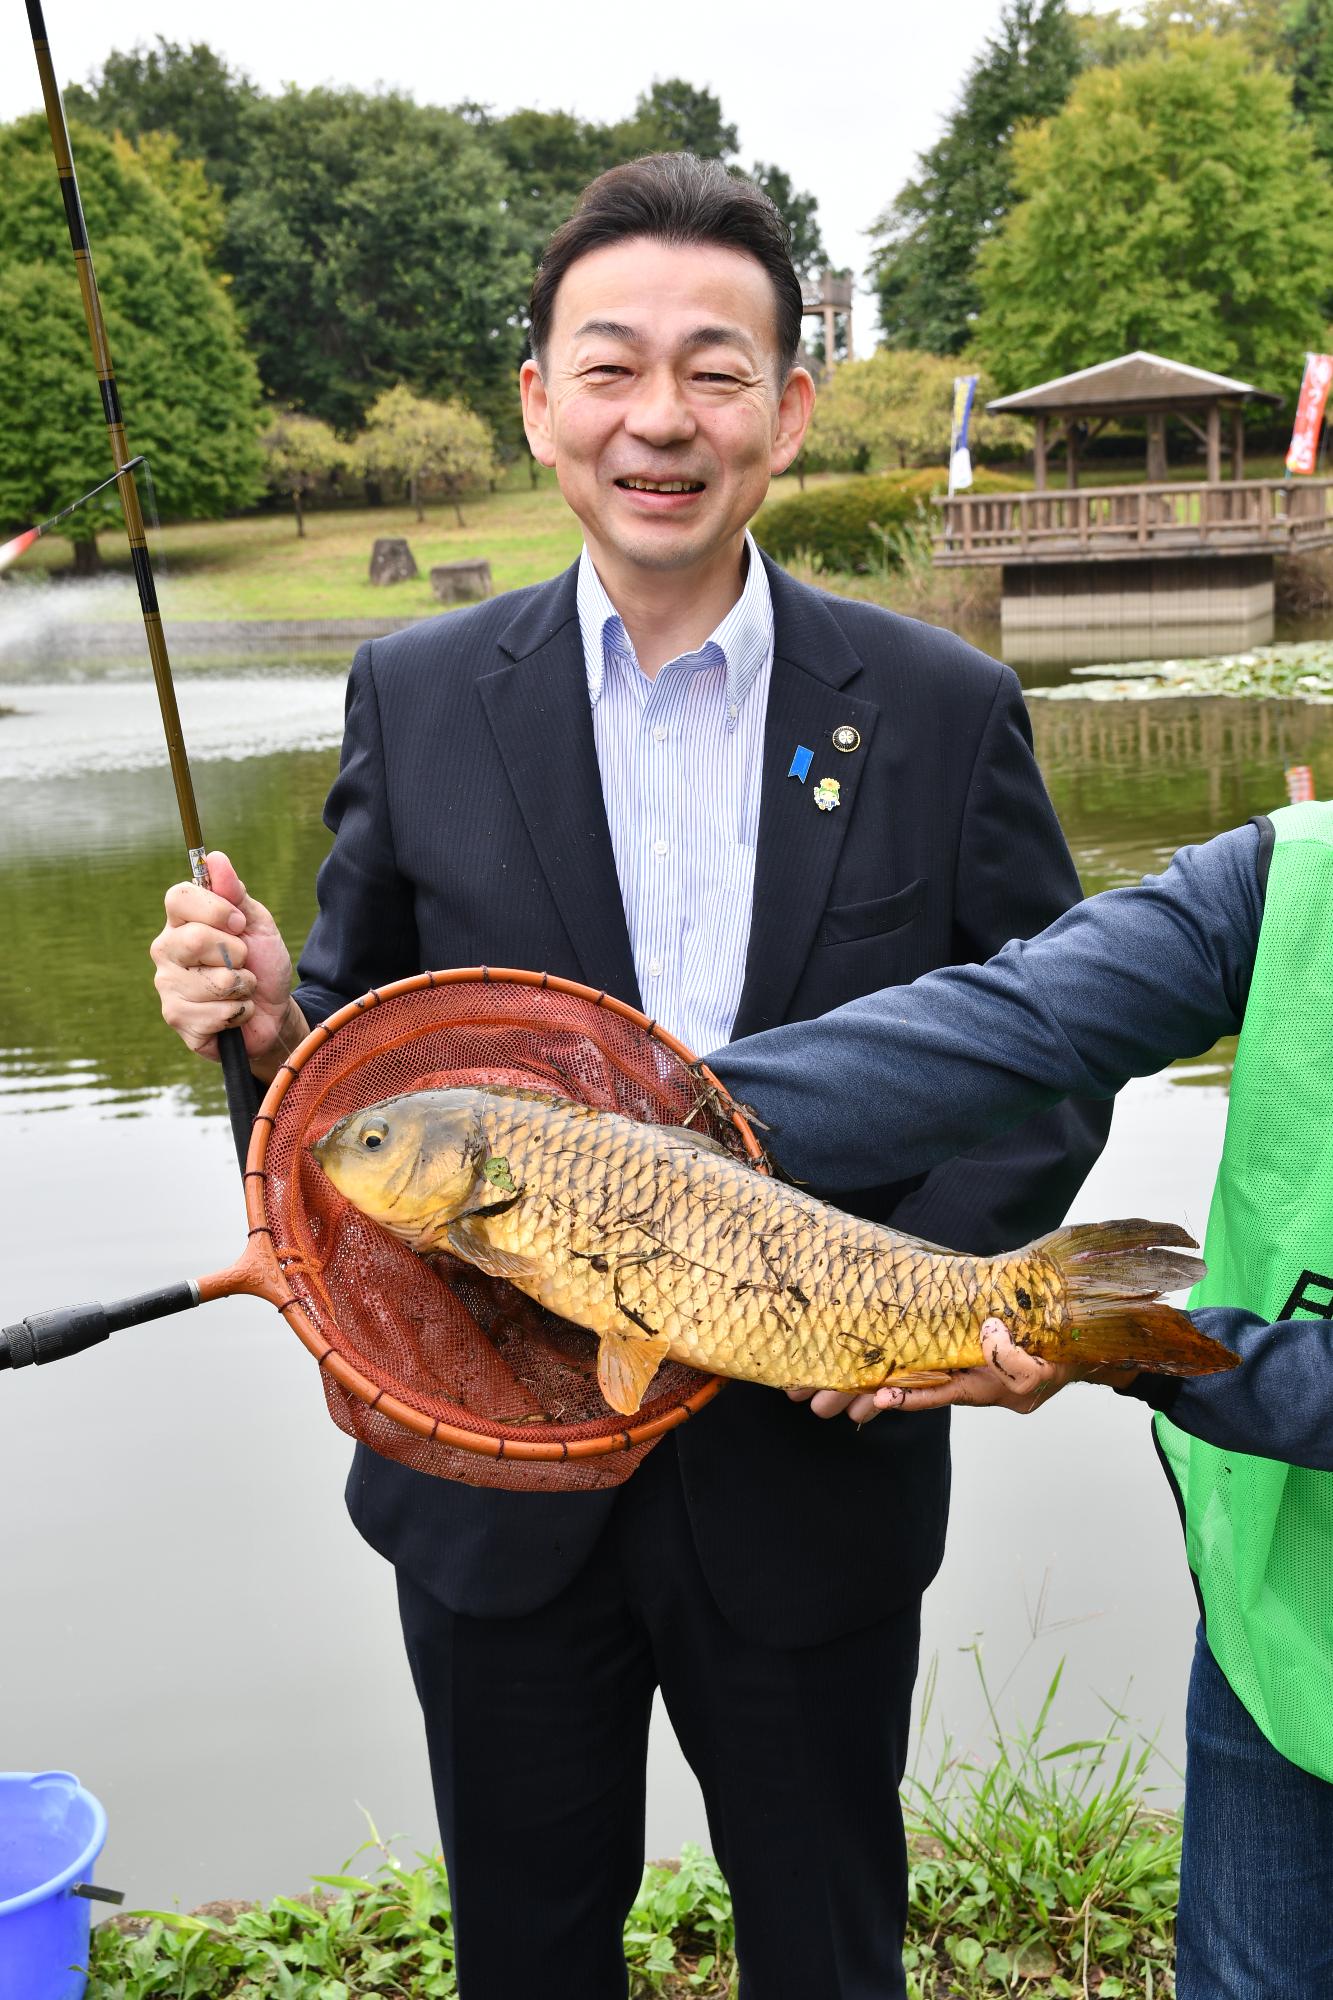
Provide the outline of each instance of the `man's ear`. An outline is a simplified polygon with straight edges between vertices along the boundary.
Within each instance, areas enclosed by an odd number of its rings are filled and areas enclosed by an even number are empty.
[[[771,458],[771,470],[774,476],[787,470],[801,449],[814,407],[815,385],[807,369],[796,367],[791,371],[780,397],[777,416],[777,426]]]
[[[524,426],[530,449],[539,464],[551,468],[555,462],[555,449],[550,427],[550,407],[546,388],[537,361],[528,358],[522,365],[520,372],[520,391]]]

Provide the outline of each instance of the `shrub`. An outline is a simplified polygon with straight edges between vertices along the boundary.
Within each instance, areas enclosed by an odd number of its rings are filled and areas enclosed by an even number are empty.
[[[932,526],[931,498],[947,491],[947,470],[930,467],[898,474],[859,477],[768,503],[753,522],[755,537],[768,554],[782,562],[803,554],[824,570],[857,571],[900,566],[903,540]],[[1024,482],[983,470],[975,474],[974,492],[1002,492],[1020,490]]]

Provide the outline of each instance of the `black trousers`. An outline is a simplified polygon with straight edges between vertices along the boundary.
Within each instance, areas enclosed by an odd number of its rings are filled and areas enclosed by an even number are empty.
[[[902,2000],[906,1862],[899,1798],[919,1640],[919,1600],[845,1639],[796,1651],[759,1646],[736,1636],[716,1607],[697,1563],[671,1440],[653,1450],[620,1494],[607,1529],[575,1581],[551,1603],[525,1616],[487,1620],[454,1613],[399,1571],[399,1601],[409,1660],[423,1709],[442,1844],[453,1890],[460,2000],[623,2000],[627,1985],[620,1932],[642,1875],[648,1721],[656,1686],[705,1798],[711,1842],[734,1896],[742,2000]]]

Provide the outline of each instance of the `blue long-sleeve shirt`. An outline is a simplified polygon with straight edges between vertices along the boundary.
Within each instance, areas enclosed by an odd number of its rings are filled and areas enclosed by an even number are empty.
[[[1176,1058],[1201,1053],[1241,1026],[1258,942],[1273,829],[1263,819],[1177,854],[1163,875],[1083,901],[1034,939],[1012,942],[986,964],[953,966],[863,998],[812,1021],[790,1024],[731,1044],[707,1059],[728,1088],[765,1122],[765,1141],[793,1177],[832,1190],[916,1175],[987,1140],[1067,1096],[1112,1097],[1131,1077],[1153,1074]],[[1200,1327],[1242,1355],[1246,1365],[1231,1373],[1188,1380],[1140,1376],[1132,1390],[1183,1428],[1222,1448],[1333,1471],[1333,1322],[1299,1318],[1270,1325],[1242,1310],[1204,1307],[1194,1315]]]

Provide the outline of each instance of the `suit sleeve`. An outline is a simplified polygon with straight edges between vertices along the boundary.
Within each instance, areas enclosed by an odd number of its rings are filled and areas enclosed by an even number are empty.
[[[335,838],[317,879],[318,913],[298,965],[297,1001],[312,1027],[368,990],[421,970],[412,885],[399,873],[396,862],[380,707],[373,671],[371,645],[359,649],[349,678],[340,769],[326,803],[324,818]]]
[[[1241,1356],[1243,1366],[1232,1372],[1187,1379],[1141,1375],[1123,1392],[1162,1410],[1178,1427],[1225,1451],[1272,1458],[1316,1471],[1333,1471],[1333,1322],[1318,1318],[1267,1323],[1251,1313],[1231,1308],[1198,1308],[1190,1315],[1201,1329]]]
[[[908,1176],[1012,1128],[1034,1111],[1074,1094],[1109,1099],[1131,1077],[1152,1074],[1177,1057],[1204,1052],[1243,1019],[1262,918],[1266,824],[1247,825],[1177,853],[1163,875],[1080,902],[1036,938],[1008,943],[989,963],[943,967],[908,985],[863,997],[812,1022],[788,1025],[734,1043],[709,1059],[729,1088],[767,1123],[774,1154],[795,1177],[831,1189]]]

